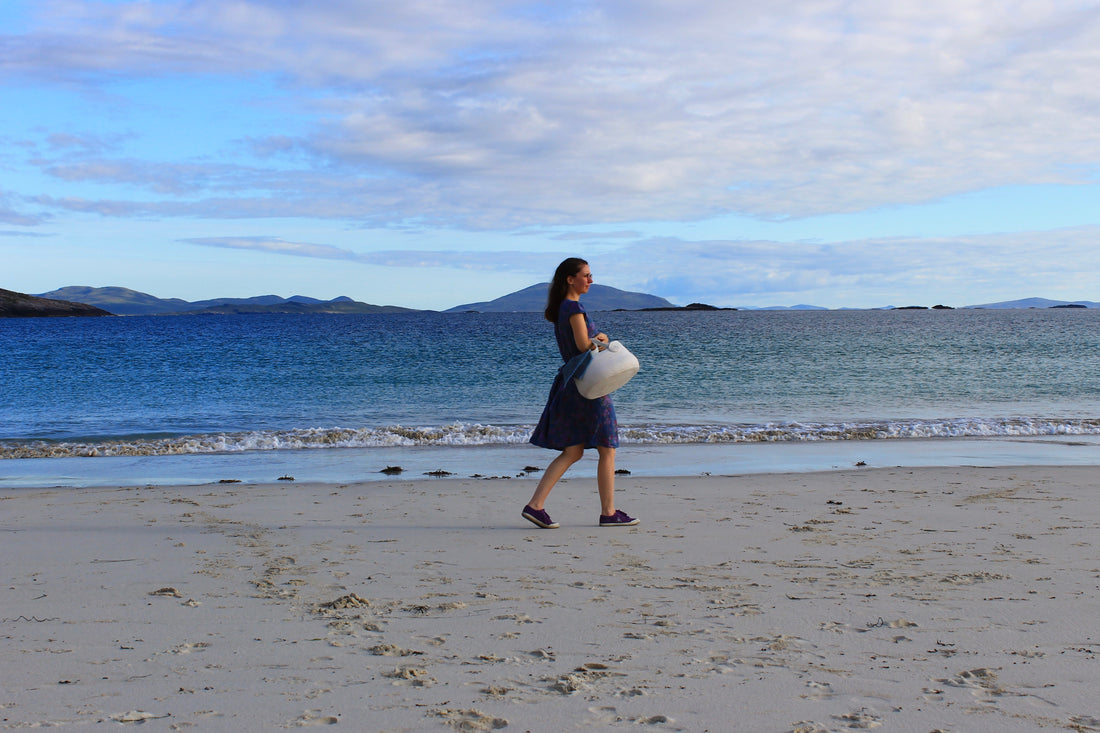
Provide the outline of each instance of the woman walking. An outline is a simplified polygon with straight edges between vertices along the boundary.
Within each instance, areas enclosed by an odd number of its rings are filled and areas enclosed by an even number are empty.
[[[616,509],[614,503],[615,451],[619,443],[617,422],[614,407],[609,395],[590,400],[581,396],[573,380],[559,372],[552,386],[546,406],[530,440],[533,445],[562,451],[546,469],[530,501],[523,509],[522,516],[542,528],[554,529],[559,527],[545,510],[545,503],[551,491],[566,470],[581,458],[585,449],[594,448],[598,451],[597,484],[601,508],[600,527],[637,525],[640,521]],[[593,280],[588,263],[581,258],[568,258],[557,267],[549,289],[545,318],[555,325],[556,342],[565,363],[586,351],[606,347],[610,339],[595,328],[580,302],[580,296],[588,292]]]

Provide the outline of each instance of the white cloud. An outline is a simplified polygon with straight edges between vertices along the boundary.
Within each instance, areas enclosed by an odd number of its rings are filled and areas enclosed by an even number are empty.
[[[587,256],[599,283],[624,289],[656,293],[677,303],[702,302],[723,306],[763,306],[802,303],[830,307],[868,307],[917,304],[972,305],[1035,295],[1068,300],[1095,299],[1095,274],[1100,268],[1100,227],[1083,227],[1055,231],[920,239],[899,237],[830,242],[782,242],[649,238],[619,244],[616,249]],[[529,285],[546,280],[560,259],[575,253],[503,251],[489,252],[406,250],[363,251],[306,242],[292,242],[276,237],[212,237],[180,240],[190,244],[319,259],[346,260],[363,265],[406,268],[447,268],[460,271],[503,272],[527,275]],[[483,295],[482,300],[503,295],[504,291]]]
[[[724,306],[766,306],[802,302],[829,307],[867,307],[914,304],[970,305],[1036,295],[1070,300],[1095,298],[1095,273],[1100,270],[1100,227],[1080,227],[1053,231],[918,239],[901,237],[832,242],[706,241],[654,240],[635,243],[615,253],[601,256],[600,268],[613,275],[623,287],[658,293],[676,302],[701,301]]]
[[[516,2],[335,2],[307,5],[252,1],[94,4],[70,1],[42,3],[39,32],[0,40],[0,66],[10,73],[94,83],[121,75],[150,76],[276,74],[321,123],[296,149],[312,151],[326,177],[346,182],[310,195],[316,175],[303,175],[291,200],[336,199],[301,210],[373,221],[418,219],[476,228],[700,218],[731,211],[778,219],[920,201],[999,185],[1088,180],[1100,160],[1100,9],[1092,2],[1060,0],[934,0],[918,3],[824,2],[634,1],[559,6]],[[175,186],[148,172],[143,179],[154,194],[189,193],[197,183],[180,164]],[[239,216],[262,215],[243,194]],[[70,166],[55,172],[87,178],[91,172]],[[231,217],[232,196],[217,205]],[[134,162],[100,160],[105,168]]]
[[[322,244],[289,241],[276,237],[205,237],[179,240],[189,244],[319,259],[347,260],[366,265],[417,268],[448,268],[464,270],[527,272],[540,277],[550,271],[564,255],[511,251],[477,252],[457,251],[399,250],[359,251]]]
[[[37,226],[42,224],[49,220],[48,215],[34,214],[29,214],[17,208],[12,202],[14,196],[7,194],[0,190],[0,223],[21,226]]]
[[[276,237],[220,237],[218,238],[196,238],[181,240],[186,243],[223,248],[268,252],[278,254],[323,259],[337,259],[354,260],[360,257],[352,251],[328,245],[287,241]]]

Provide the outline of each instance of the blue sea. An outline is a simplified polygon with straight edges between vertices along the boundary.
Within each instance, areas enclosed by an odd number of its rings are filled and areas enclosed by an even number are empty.
[[[0,319],[0,488],[283,479],[337,481],[391,479],[381,469],[400,465],[404,479],[439,472],[460,476],[513,476],[548,462],[555,454],[526,445],[560,361],[549,324],[537,313],[477,314],[418,313],[398,315],[271,315],[26,319]],[[696,475],[901,465],[1100,464],[1100,309],[997,310],[593,312],[597,326],[637,354],[643,370],[614,396],[620,427],[619,466],[636,475]]]

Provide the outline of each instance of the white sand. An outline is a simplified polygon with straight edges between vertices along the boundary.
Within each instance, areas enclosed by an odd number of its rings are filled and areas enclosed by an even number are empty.
[[[562,530],[538,530],[518,516],[535,479],[453,480],[335,485],[278,484],[8,491],[0,494],[3,652],[0,728],[120,722],[160,729],[241,730],[332,724],[365,731],[642,729],[664,731],[969,731],[1100,730],[1100,566],[1096,467],[889,469],[739,477],[620,479],[619,507],[644,519],[638,528],[597,529],[595,487],[587,478],[566,479],[547,505]]]

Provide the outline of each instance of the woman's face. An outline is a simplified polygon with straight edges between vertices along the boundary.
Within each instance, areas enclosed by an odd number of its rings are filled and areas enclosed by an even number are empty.
[[[571,276],[567,279],[570,289],[578,295],[582,295],[588,292],[593,280],[589,265],[586,264],[581,266],[576,275]]]

